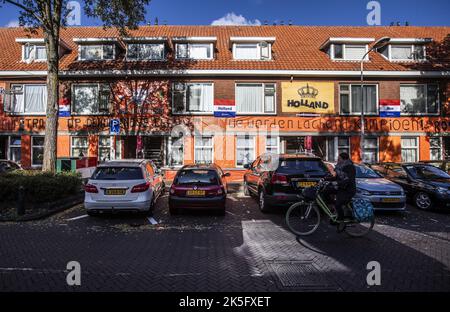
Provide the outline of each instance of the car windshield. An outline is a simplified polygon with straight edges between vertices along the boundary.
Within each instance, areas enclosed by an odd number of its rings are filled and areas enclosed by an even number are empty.
[[[321,160],[317,159],[298,159],[292,158],[294,159],[280,159],[280,163],[277,170],[278,173],[291,174],[307,174],[323,176],[329,173],[325,165]]]
[[[218,185],[219,181],[216,171],[214,170],[187,169],[180,171],[176,178],[174,183],[177,185],[188,184],[195,184],[214,185]]]
[[[414,178],[423,179],[450,179],[450,175],[444,171],[438,168],[431,165],[417,166],[408,166],[406,167],[407,169]]]
[[[98,180],[139,180],[143,179],[143,173],[141,167],[98,167],[95,171],[91,179]]]
[[[355,166],[356,168],[356,178],[380,178],[381,176],[373,170],[371,168],[364,166]]]

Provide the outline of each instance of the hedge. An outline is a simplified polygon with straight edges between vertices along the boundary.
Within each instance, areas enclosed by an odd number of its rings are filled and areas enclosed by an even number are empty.
[[[81,177],[78,173],[66,172],[54,174],[49,172],[45,172],[33,170],[23,170],[19,171],[14,171],[3,174],[0,175],[0,199],[3,201],[16,201],[18,192],[20,186],[25,187],[25,200],[34,203],[52,202],[69,196],[79,194],[81,189],[82,184]]]

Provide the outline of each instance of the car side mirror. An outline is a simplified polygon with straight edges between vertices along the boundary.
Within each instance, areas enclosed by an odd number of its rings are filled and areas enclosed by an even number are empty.
[[[249,164],[244,164],[243,168],[244,166],[244,169],[250,169],[251,167],[251,165]]]
[[[232,175],[228,172],[226,173],[225,174],[224,172],[223,177],[229,177]]]

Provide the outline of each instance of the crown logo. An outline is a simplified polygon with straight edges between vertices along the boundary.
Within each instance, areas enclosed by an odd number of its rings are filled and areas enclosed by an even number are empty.
[[[311,87],[307,84],[306,86],[298,89],[298,94],[303,98],[315,98],[319,93],[319,92],[316,88],[312,87]]]

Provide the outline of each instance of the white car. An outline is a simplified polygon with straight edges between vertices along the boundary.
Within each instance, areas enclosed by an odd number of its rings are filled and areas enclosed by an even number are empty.
[[[85,186],[85,196],[84,205],[89,215],[94,215],[100,212],[108,211],[111,212],[120,211],[151,212],[157,199],[164,191],[165,186],[160,172],[150,160],[140,160],[118,160],[108,161],[99,165],[97,167]]]

